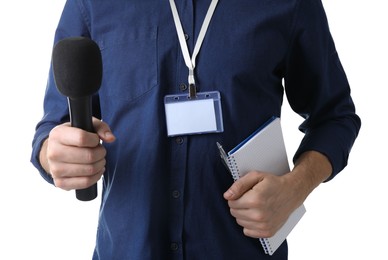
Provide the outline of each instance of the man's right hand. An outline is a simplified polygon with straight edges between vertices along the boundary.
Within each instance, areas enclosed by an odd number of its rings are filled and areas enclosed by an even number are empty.
[[[96,133],[91,133],[78,128],[72,127],[67,123],[57,126],[50,132],[49,136],[43,144],[40,154],[40,162],[42,166],[53,178],[55,186],[65,190],[80,189],[88,188],[99,180],[104,172],[106,163],[105,158],[106,152],[105,148],[101,145],[101,141],[108,143],[115,141],[115,137],[107,124],[93,117],[93,123]]]

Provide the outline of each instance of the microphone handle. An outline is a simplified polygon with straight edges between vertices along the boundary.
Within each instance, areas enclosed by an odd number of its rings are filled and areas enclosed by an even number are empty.
[[[90,95],[85,97],[77,98],[72,98],[68,97],[68,101],[70,117],[71,126],[76,127],[82,129],[86,131],[95,133],[92,121],[92,100]],[[97,197],[97,182],[91,186],[84,189],[80,189],[76,190],[76,198],[81,201],[91,201]]]

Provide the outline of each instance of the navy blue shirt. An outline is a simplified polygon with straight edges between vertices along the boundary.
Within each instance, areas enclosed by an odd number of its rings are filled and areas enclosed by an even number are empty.
[[[102,198],[94,259],[287,259],[287,246],[286,241],[271,258],[265,255],[258,240],[246,237],[231,215],[223,194],[233,182],[218,154],[216,142],[222,143],[227,150],[233,148],[272,116],[280,116],[284,92],[293,110],[306,119],[299,129],[306,134],[295,154],[295,159],[304,151],[315,150],[327,155],[333,167],[332,178],[346,166],[348,155],[360,128],[360,121],[355,112],[347,79],[339,60],[322,5],[320,0],[238,0],[220,1],[216,9],[197,59],[195,75],[199,91],[217,91],[221,92],[224,127],[223,133],[167,138],[163,97],[168,94],[187,93],[188,69],[184,63],[168,0],[117,0],[113,1],[91,0],[68,0],[66,4],[56,32],[55,41],[72,36],[84,36],[92,38],[100,47],[103,60],[103,82],[99,92],[94,99],[94,114],[109,124],[117,139],[113,144],[105,144],[107,151],[107,165],[103,180]],[[32,161],[46,180],[52,183],[50,176],[44,172],[38,160],[41,145],[53,127],[69,120],[66,99],[57,92],[51,69],[44,101],[44,116],[37,126],[33,144]],[[191,53],[211,0],[176,0],[178,10]]]

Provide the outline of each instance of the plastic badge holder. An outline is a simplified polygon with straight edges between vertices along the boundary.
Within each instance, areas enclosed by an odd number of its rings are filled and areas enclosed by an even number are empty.
[[[221,102],[221,97],[219,91],[214,91],[210,92],[197,92],[194,98],[186,94],[172,95],[165,96],[165,107],[167,126],[168,136],[169,136],[201,134],[216,133],[224,132],[223,124]]]

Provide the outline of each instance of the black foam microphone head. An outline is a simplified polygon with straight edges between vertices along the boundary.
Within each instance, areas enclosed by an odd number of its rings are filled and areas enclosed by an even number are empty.
[[[55,83],[60,93],[67,97],[75,99],[89,96],[97,92],[100,87],[102,79],[102,62],[101,53],[98,45],[91,39],[83,37],[70,37],[57,42],[54,47],[52,55],[52,63]]]

